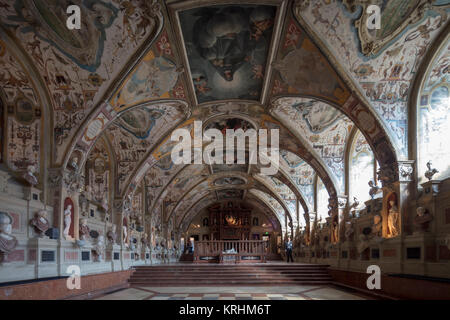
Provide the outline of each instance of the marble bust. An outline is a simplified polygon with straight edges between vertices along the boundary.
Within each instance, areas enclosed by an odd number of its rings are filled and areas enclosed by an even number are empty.
[[[101,205],[105,212],[107,212],[109,207],[108,205],[108,201],[106,197],[104,198],[103,199],[101,203]]]
[[[23,177],[30,185],[34,187],[35,186],[38,184],[38,181],[35,175],[35,167],[31,165],[27,167],[27,171],[24,173]]]
[[[31,221],[31,224],[34,228],[39,237],[45,237],[45,235],[46,231],[50,228],[49,222],[47,218],[47,211],[45,210],[41,210],[36,213],[34,217]]]
[[[99,262],[103,261],[103,254],[105,247],[105,243],[104,236],[101,234],[100,234],[97,239],[96,245],[93,247],[96,258],[96,261]]]
[[[8,214],[4,212],[0,212],[0,261],[3,261],[6,255],[12,252],[16,247],[18,243],[17,239],[12,235],[12,218]]]
[[[80,240],[86,240],[90,237],[89,236],[90,229],[87,224],[87,220],[86,218],[82,218],[80,219],[79,230],[79,234]]]
[[[111,244],[115,244],[117,240],[117,235],[116,231],[117,229],[116,225],[113,225],[111,229],[111,230],[108,231],[107,236],[108,240]]]
[[[373,217],[372,234],[375,236],[381,237],[382,235],[382,219],[380,215],[376,215]]]
[[[416,210],[416,215],[414,219],[414,224],[418,229],[419,231],[423,231],[423,232],[428,230],[429,224],[433,217],[428,211],[426,208],[422,207],[418,207]]]
[[[347,221],[345,224],[345,237],[347,241],[350,241],[354,233],[353,225],[352,221]]]

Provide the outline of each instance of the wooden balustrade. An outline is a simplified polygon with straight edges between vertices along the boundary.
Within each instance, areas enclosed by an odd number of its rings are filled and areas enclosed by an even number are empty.
[[[233,263],[256,262],[266,262],[266,256],[268,248],[268,242],[259,240],[213,240],[209,241],[196,241],[194,244],[194,262],[199,263],[215,262],[218,263]],[[234,249],[234,251],[229,251]]]

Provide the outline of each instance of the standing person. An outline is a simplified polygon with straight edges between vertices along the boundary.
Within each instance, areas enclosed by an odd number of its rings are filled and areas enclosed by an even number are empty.
[[[292,263],[293,262],[294,262],[292,254],[293,245],[290,237],[289,236],[285,245],[286,247],[287,262],[289,262],[290,259]]]

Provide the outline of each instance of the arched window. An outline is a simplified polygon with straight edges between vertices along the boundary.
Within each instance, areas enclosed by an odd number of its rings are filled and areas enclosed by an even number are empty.
[[[359,202],[359,206],[360,208],[364,206],[364,201],[370,200],[369,189],[370,191],[369,181],[376,182],[376,162],[372,151],[363,134],[359,130],[355,136],[350,150],[349,165],[349,193],[350,197],[349,199],[350,203],[353,203],[355,196]]]
[[[259,226],[259,221],[258,217],[254,217],[252,222],[253,226]]]
[[[329,197],[328,192],[325,186],[320,178],[317,178],[316,192],[317,196],[317,205],[316,209],[318,221],[325,222],[326,217],[328,217],[328,201]]]
[[[304,215],[305,214],[303,206],[300,203],[299,206],[299,222],[298,220],[299,227],[303,227],[306,226],[306,223]]]
[[[418,122],[418,134],[417,138],[418,146],[418,174],[419,182],[425,182],[424,174],[427,169],[427,162],[431,161],[432,167],[440,171],[432,179],[442,179],[450,176],[450,144],[448,140],[450,133],[450,78],[448,61],[450,58],[450,41],[448,38],[445,44],[433,62],[429,66],[423,83],[418,101],[418,110],[417,114]]]
[[[206,217],[204,218],[202,223],[203,227],[205,227],[209,226],[209,219]]]

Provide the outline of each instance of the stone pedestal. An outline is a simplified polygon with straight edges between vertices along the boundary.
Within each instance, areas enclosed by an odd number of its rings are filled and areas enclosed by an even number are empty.
[[[122,246],[120,251],[121,257],[121,265],[123,270],[127,270],[133,265],[134,257],[134,252],[128,248],[124,246]]]
[[[348,269],[350,268],[352,259],[353,257],[353,261],[355,260],[354,257],[355,258],[354,254],[356,251],[356,247],[353,241],[344,241],[346,242],[340,244],[339,253],[339,268]]]
[[[404,273],[410,274],[427,275],[427,263],[432,263],[437,261],[437,248],[434,235],[428,232],[416,232],[412,235],[405,236],[404,243],[404,253],[403,251],[404,259]]]
[[[20,237],[16,237],[17,245],[12,252],[2,257],[5,259],[0,263],[0,282],[5,282],[16,281],[26,279],[30,279],[34,278],[36,272],[33,264],[36,260],[35,254],[36,250],[35,249],[29,250],[28,247],[28,241],[26,238],[18,236]]]
[[[400,236],[395,238],[385,239],[379,244],[380,256],[379,265],[380,265],[382,273],[401,273],[403,272],[401,263],[403,254],[403,246],[402,239]]]
[[[440,180],[432,180],[421,184],[422,188],[423,188],[424,196],[435,196],[439,194],[441,182]]]
[[[42,191],[34,187],[30,187],[24,187],[24,200],[36,202],[40,202],[41,200],[41,196]]]
[[[75,241],[62,240],[58,240],[58,250],[60,259],[59,260],[59,276],[66,276],[72,274],[67,272],[68,267],[75,265],[80,266],[81,255],[79,246],[77,245]]]
[[[34,258],[35,270],[35,278],[40,278],[53,277],[57,274],[59,274],[58,260],[59,260],[58,240],[49,239],[41,238],[33,238],[29,240],[28,245],[29,250],[31,250],[30,258]],[[31,263],[32,259],[29,259]]]

